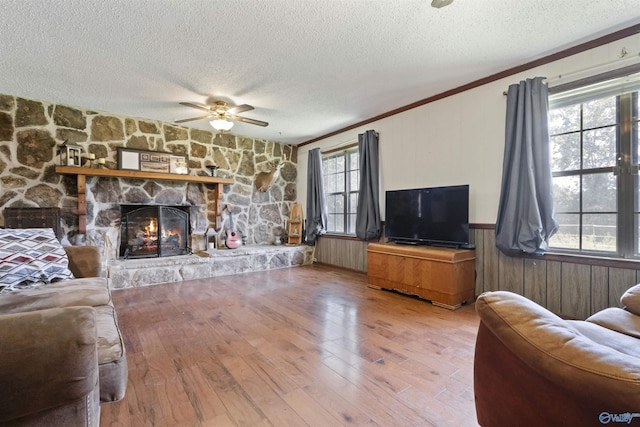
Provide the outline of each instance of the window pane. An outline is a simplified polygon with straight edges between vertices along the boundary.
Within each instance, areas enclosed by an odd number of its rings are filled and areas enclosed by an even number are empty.
[[[336,192],[336,186],[337,188],[336,181],[336,176],[335,174],[331,174],[326,176],[326,187],[325,191],[328,193],[332,193]]]
[[[355,214],[357,211],[357,207],[358,193],[353,193],[349,195],[349,207],[348,212],[351,213]]]
[[[550,145],[552,161],[552,171],[560,171],[575,170],[580,168],[580,133],[573,133],[564,135],[554,136],[550,137]]]
[[[335,231],[335,226],[336,228],[335,221],[335,215],[331,214],[328,214],[327,221],[327,230],[330,231]]]
[[[345,169],[345,156],[344,154],[337,157],[336,158],[336,172],[343,172]]]
[[[616,177],[611,173],[605,173],[601,174],[583,175],[583,212],[613,212],[617,211],[617,205],[616,190],[617,192]]]
[[[588,250],[593,250],[615,252],[617,251],[616,240],[617,231],[615,214],[585,214],[583,217],[583,225],[582,229],[583,237],[583,249]]]
[[[355,170],[357,171],[352,171],[350,175],[350,186],[349,190],[352,191],[357,191],[359,188],[359,171]]]
[[[323,164],[325,169],[328,174],[332,174],[336,173],[336,158],[334,157],[330,157],[325,160]]]
[[[359,156],[357,152],[355,152],[350,155],[350,169],[353,170],[359,169]]]
[[[558,214],[557,219],[559,223],[559,231],[551,238],[549,243],[551,247],[570,249],[579,249],[579,214]]]
[[[335,187],[335,192],[344,192],[345,190],[345,174],[346,173],[342,172],[335,175],[335,182],[336,186]]]
[[[549,132],[551,135],[580,130],[580,104],[573,105],[562,108],[554,109],[549,111]]]
[[[616,123],[616,97],[609,97],[590,101],[583,104],[583,128],[586,129],[614,124]]]
[[[557,212],[579,212],[580,206],[580,200],[579,195],[580,189],[578,176],[569,176],[565,177],[554,177],[553,180],[554,202],[555,208]]]
[[[344,215],[342,214],[336,214],[334,215],[335,219],[335,227],[332,231],[338,232],[340,233],[344,233]]]
[[[584,132],[583,163],[583,168],[587,169],[589,168],[608,167],[615,166],[616,162],[616,127],[608,127]]]
[[[344,213],[345,211],[345,205],[344,196],[340,195],[336,195],[338,196],[335,196],[335,208],[334,212]]]
[[[349,221],[348,230],[347,232],[351,234],[355,234],[355,229],[356,215],[354,214],[350,214],[348,218]]]
[[[340,196],[330,195],[328,196],[327,197],[327,212],[330,213],[335,213],[336,211],[337,202],[338,198],[342,198]]]

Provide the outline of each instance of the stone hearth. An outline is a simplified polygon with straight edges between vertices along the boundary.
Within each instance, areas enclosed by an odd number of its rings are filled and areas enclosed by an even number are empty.
[[[117,289],[147,286],[157,284],[215,277],[244,273],[262,271],[311,264],[313,260],[313,247],[305,245],[296,246],[249,245],[232,250],[221,249],[210,252],[196,252],[195,254],[161,258],[132,259],[128,260],[112,259],[107,262],[106,270],[110,289]]]

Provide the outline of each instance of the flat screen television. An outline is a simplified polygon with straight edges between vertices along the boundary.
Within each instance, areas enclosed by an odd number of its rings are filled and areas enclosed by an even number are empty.
[[[398,243],[469,248],[473,247],[469,242],[469,185],[452,186],[412,189],[386,191],[385,237],[390,241]]]

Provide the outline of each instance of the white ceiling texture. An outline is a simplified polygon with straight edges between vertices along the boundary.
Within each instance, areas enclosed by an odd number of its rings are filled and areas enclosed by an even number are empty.
[[[178,104],[184,102],[204,104],[212,100],[223,100],[233,105],[250,104],[256,108],[241,115],[271,123],[266,128],[237,122],[231,133],[293,144],[300,143],[564,49],[640,22],[640,0],[454,0],[452,4],[440,9],[432,8],[429,0],[0,0],[0,93],[117,114],[167,122],[204,115],[200,111]],[[206,119],[184,125],[212,130]]]

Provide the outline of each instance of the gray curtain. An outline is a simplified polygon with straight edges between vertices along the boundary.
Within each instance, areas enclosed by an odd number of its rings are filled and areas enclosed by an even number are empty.
[[[322,158],[319,148],[308,151],[308,166],[307,189],[306,228],[305,232],[307,244],[314,245],[318,236],[326,232],[327,218],[327,214],[323,184]]]
[[[360,178],[358,200],[356,215],[356,236],[362,240],[369,240],[378,239],[381,233],[381,223],[379,205],[379,170],[378,137],[374,130],[369,130],[362,134],[358,135]]]
[[[548,89],[543,77],[536,77],[510,86],[508,90],[502,184],[496,227],[496,246],[505,254],[512,255],[525,253],[542,255],[548,248],[548,239],[558,230],[558,224],[554,213],[548,126]]]

